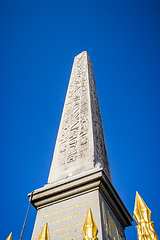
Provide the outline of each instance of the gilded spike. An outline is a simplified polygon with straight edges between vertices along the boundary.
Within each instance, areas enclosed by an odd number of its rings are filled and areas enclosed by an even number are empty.
[[[7,239],[5,240],[12,240],[12,232],[11,232]]]
[[[98,240],[97,236],[98,232],[98,229],[93,217],[90,207],[89,207],[84,223],[82,227],[82,232],[84,236],[84,240],[89,240],[93,239],[94,240]]]
[[[138,193],[139,192],[136,192],[135,205],[134,209],[134,213],[133,217],[136,221],[138,225],[136,227],[138,236],[138,240],[158,240],[158,237],[154,229],[154,222],[149,220],[151,220],[151,211],[147,206],[141,197]]]
[[[133,216],[137,223],[137,224],[143,219],[147,222],[149,222],[151,218],[151,211],[147,206],[143,200],[140,196],[138,192],[136,192],[135,206],[134,209],[134,216]]]
[[[48,225],[49,224],[45,223],[41,232],[37,239],[38,240],[50,240],[49,233]]]

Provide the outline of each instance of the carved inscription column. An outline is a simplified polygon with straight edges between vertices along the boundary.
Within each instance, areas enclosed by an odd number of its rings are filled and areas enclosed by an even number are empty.
[[[58,160],[60,165],[69,163],[73,162],[78,158],[82,158],[87,150],[88,136],[87,137],[88,129],[88,109],[87,86],[87,82],[85,65],[84,57],[82,56],[76,59],[75,64],[72,75],[74,79],[72,82],[72,78],[68,89],[68,93],[64,109],[64,119],[62,119],[62,131],[60,132],[59,153]]]
[[[89,168],[93,168],[93,163],[91,163],[91,158],[93,158],[93,144],[91,140],[89,144],[89,136],[92,132],[90,123],[91,119],[89,108],[89,104],[90,98],[89,93],[89,89],[87,57],[87,53],[84,52],[75,58],[73,66],[70,80],[67,93],[64,107],[59,130],[54,153],[52,164],[48,181],[50,183],[62,179],[64,179],[69,176],[74,175],[89,169]]]
[[[66,97],[58,134],[53,158],[49,177],[48,182],[49,183],[55,182],[86,171],[95,167],[99,164],[102,166],[111,182],[111,177],[104,136],[101,117],[100,112],[93,71],[92,64],[87,52],[83,52],[75,57],[69,84]]]

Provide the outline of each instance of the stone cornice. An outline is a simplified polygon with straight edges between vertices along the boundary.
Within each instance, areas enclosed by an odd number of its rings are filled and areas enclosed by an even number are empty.
[[[107,202],[119,220],[124,227],[131,226],[133,221],[131,216],[122,201],[112,184],[107,177],[105,173],[102,168],[95,168],[85,172],[58,182],[50,184],[45,185],[45,186],[34,191],[33,194],[31,204],[37,209],[39,209],[47,206],[53,204],[69,199],[73,198],[75,197],[92,191],[99,190],[100,192]],[[30,194],[27,195],[30,197]]]

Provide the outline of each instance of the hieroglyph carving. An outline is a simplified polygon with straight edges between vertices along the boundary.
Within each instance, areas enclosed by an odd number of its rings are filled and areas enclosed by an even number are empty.
[[[92,63],[90,58],[88,55],[88,68],[89,74],[88,72],[89,78],[90,93],[91,99],[91,108],[92,116],[93,128],[94,148],[94,158],[95,164],[100,163],[110,180],[112,182],[110,169],[108,157],[106,147],[104,134],[101,116],[96,88],[95,80],[94,75]]]
[[[96,166],[102,166],[111,182],[111,177],[105,142],[99,106],[95,83],[93,71],[92,64],[87,52],[83,52],[75,57],[71,75],[67,93],[62,116],[58,135],[55,148],[53,159],[48,182],[50,183],[59,180],[63,179],[69,176],[77,174],[93,168]]]
[[[77,59],[73,73],[74,79],[69,86],[64,111],[64,116],[62,124],[62,130],[60,134],[59,150],[59,154],[58,159],[60,165],[72,162],[76,160],[77,156],[82,157],[87,153],[88,147],[88,106],[87,89],[86,66],[83,57]]]
[[[104,202],[102,200],[102,209],[103,221],[104,233],[105,239],[110,240],[125,240],[124,232],[122,232],[115,221],[111,215],[109,210],[105,210]]]

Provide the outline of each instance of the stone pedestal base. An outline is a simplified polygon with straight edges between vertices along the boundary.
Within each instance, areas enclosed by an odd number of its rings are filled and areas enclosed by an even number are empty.
[[[89,207],[91,208],[93,216],[98,228],[98,234],[97,236],[99,240],[110,239],[120,240],[125,239],[125,235],[124,231],[125,227],[130,226],[132,221],[132,218],[120,198],[113,186],[110,182],[101,168],[99,169],[93,169],[86,172],[56,183],[48,184],[41,188],[34,191],[32,199],[32,205],[38,210],[34,228],[32,236],[32,240],[36,240],[42,229],[46,221],[49,227],[50,239],[53,240],[57,239],[60,240],[71,240],[73,239],[82,240],[83,237],[81,229]]]

